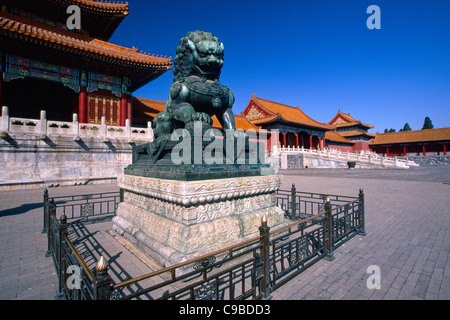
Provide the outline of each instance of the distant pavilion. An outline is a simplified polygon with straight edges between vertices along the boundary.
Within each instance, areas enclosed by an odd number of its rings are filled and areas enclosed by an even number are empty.
[[[376,137],[368,144],[374,152],[388,156],[439,156],[441,155],[446,156],[450,146],[450,127],[446,127],[444,128],[428,129],[407,131],[383,133],[377,133]]]
[[[323,149],[326,145],[325,134],[330,128],[327,124],[320,123],[306,115],[299,107],[295,107],[276,102],[258,97],[253,94],[247,106],[242,113],[251,123],[266,130],[278,130],[279,134],[279,144],[283,147],[303,147],[309,149]]]
[[[328,124],[336,132],[342,137],[346,138],[353,142],[353,150],[369,150],[369,141],[375,137],[375,134],[369,133],[368,130],[375,127],[373,125],[365,124],[351,116],[350,113],[344,113],[339,109],[338,113],[336,114]]]

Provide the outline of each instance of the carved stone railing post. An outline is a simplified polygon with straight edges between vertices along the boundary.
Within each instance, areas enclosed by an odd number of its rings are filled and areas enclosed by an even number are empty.
[[[4,133],[6,134],[9,130],[10,121],[9,116],[9,109],[7,106],[3,106],[2,109],[2,114],[0,120],[0,132]]]
[[[125,135],[127,138],[131,138],[131,132],[130,119],[126,119],[125,122]]]
[[[47,137],[47,121],[46,112],[45,110],[41,110],[40,113],[39,130],[40,138],[41,140],[45,140]]]
[[[100,132],[100,137],[101,137],[103,142],[105,143],[109,142],[108,134],[108,130],[106,122],[106,117],[104,116],[101,117],[101,122],[99,130]]]
[[[79,127],[78,114],[76,113],[73,114],[72,129],[72,133],[74,136],[79,138]]]
[[[148,122],[147,125],[148,130],[147,131],[147,137],[148,139],[153,140],[154,138],[154,133],[152,127],[152,122]]]

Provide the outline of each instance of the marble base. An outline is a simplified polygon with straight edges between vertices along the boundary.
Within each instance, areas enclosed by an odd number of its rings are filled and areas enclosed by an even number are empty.
[[[113,219],[113,230],[131,242],[163,267],[170,266],[240,242],[258,235],[261,219],[265,214],[272,229],[284,226],[284,212],[275,205],[274,193],[280,188],[282,177],[277,175],[190,181],[167,180],[129,175],[120,175],[117,183],[123,190],[124,201],[120,203]]]

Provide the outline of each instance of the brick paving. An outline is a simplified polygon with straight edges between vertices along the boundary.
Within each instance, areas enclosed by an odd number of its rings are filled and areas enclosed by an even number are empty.
[[[335,170],[331,172],[317,170],[289,171],[284,175],[284,185],[288,187],[295,182],[297,190],[304,190],[334,194],[356,195],[360,187],[364,189],[366,208],[366,237],[357,236],[335,251],[336,259],[330,262],[322,260],[310,268],[279,290],[273,293],[274,299],[433,299],[450,299],[450,199],[450,167],[422,168],[414,171],[404,170]],[[369,276],[366,269],[371,265],[379,265],[381,277],[381,289],[368,289],[366,284]]]
[[[334,252],[335,260],[330,261],[321,260],[272,294],[273,299],[280,300],[305,299],[367,300],[394,299],[450,299],[450,198],[450,167],[417,167],[412,170],[381,170],[311,169],[279,172],[284,175],[283,188],[288,189],[294,182],[298,191],[304,191],[357,196],[359,188],[363,188],[366,196],[366,237],[356,236]],[[42,232],[42,199],[43,189],[0,191],[0,299],[7,300],[41,299],[46,300],[55,299],[57,281],[52,259],[45,256],[46,237]],[[119,241],[109,233],[111,221],[83,225],[77,232],[89,234],[88,241],[78,244],[93,253],[87,261],[90,267],[94,267],[96,258],[101,254],[110,262],[110,273],[116,283],[151,271],[154,266],[150,261],[123,242]],[[50,188],[50,196],[116,191],[118,186],[113,184]],[[381,273],[381,289],[368,289],[366,284],[369,277],[367,267],[371,265],[378,265]]]

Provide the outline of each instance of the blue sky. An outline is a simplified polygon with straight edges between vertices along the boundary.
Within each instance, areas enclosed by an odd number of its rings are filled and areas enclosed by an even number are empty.
[[[430,116],[435,128],[450,127],[450,0],[392,0],[388,1],[374,0],[259,0],[225,0],[159,1],[129,0],[130,12],[109,41],[128,47],[134,46],[147,52],[175,57],[175,51],[180,39],[189,31],[198,30],[213,32],[225,45],[225,60],[220,82],[232,90],[236,98],[233,111],[239,115],[246,107],[253,93],[259,97],[294,106],[300,106],[305,113],[319,122],[329,122],[339,109],[361,121],[375,126],[370,132],[382,131],[386,128],[400,129],[407,121],[413,130],[421,129],[426,116]],[[135,96],[166,101],[174,74],[169,70],[164,75],[136,91]],[[370,15],[365,11],[372,3],[381,9],[381,29],[369,30],[365,24]]]

